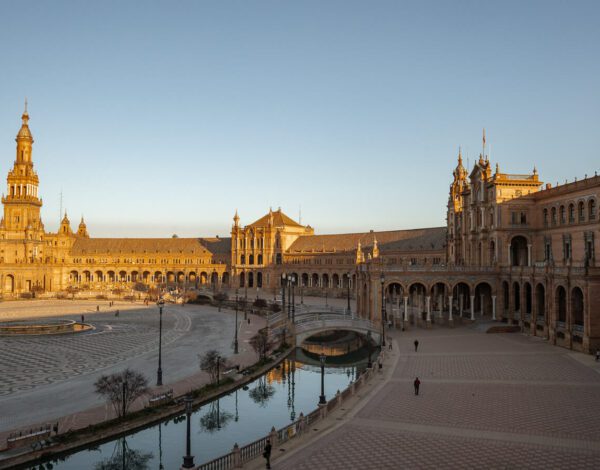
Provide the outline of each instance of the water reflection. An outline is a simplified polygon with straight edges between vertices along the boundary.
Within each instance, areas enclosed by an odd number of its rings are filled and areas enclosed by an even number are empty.
[[[200,419],[200,425],[201,431],[205,431],[209,433],[213,433],[221,429],[226,427],[228,423],[234,416],[232,413],[221,409],[220,404],[221,399],[217,399],[208,405],[209,409]]]
[[[129,447],[126,438],[123,437],[115,441],[113,452],[111,456],[95,464],[94,470],[145,470],[149,468],[148,462],[155,456],[150,452],[143,452]]]

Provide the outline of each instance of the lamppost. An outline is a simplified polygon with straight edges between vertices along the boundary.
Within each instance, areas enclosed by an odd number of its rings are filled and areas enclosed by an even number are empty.
[[[248,290],[247,292],[248,282],[248,278],[246,270],[244,268],[244,280],[245,296],[244,301],[245,299],[244,306],[244,320],[247,320],[247,296]]]
[[[192,409],[193,398],[189,396],[185,396],[185,407],[187,420],[186,427],[186,454],[183,459],[183,468],[194,468],[194,456],[191,455],[191,443],[190,428]]]
[[[292,322],[295,323],[295,289],[294,289],[296,281],[296,277],[293,273],[290,277],[291,277],[291,286],[292,314]]]
[[[369,330],[367,333],[367,338],[368,356],[368,360],[367,367],[370,368],[372,367],[372,359],[371,361],[372,353],[371,333]]]
[[[282,299],[282,310],[285,315],[286,306],[285,303],[285,294],[287,275],[284,273],[282,273],[281,278]]]
[[[350,298],[350,272],[348,272],[347,275],[347,313],[350,314],[351,314]]]
[[[162,327],[162,317],[163,311],[164,301],[161,297],[157,303],[159,310],[159,354],[158,358],[157,381],[157,386],[162,386]]]
[[[217,387],[219,387],[220,383],[220,362],[221,356],[219,355],[218,354],[216,358],[217,364],[216,363],[217,369]]]
[[[292,298],[291,291],[292,279],[292,275],[288,275],[287,278],[288,299],[288,319],[292,318],[291,317],[292,307],[292,301],[291,303]]]
[[[321,372],[321,393],[319,401],[319,405],[324,405],[327,403],[324,390],[324,370],[326,359],[326,357],[322,350],[319,360],[320,358]]]
[[[234,347],[234,354],[238,354],[238,297],[236,292],[235,312],[235,326]]]
[[[385,277],[383,271],[380,276],[381,288],[381,311],[382,333],[382,337],[381,344],[384,348],[386,344],[385,341],[385,325],[386,319],[385,296],[385,289],[384,291]]]

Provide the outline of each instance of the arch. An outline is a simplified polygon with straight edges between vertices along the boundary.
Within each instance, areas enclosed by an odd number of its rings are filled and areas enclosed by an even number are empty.
[[[174,283],[176,279],[175,274],[174,272],[168,271],[166,275],[166,279],[167,283]]]
[[[263,284],[263,276],[262,272],[257,272],[256,275],[256,283],[258,288],[262,288]]]
[[[423,283],[419,282],[413,282],[408,288],[408,302],[412,311],[412,314],[418,318],[425,319],[426,310],[426,302],[425,298],[427,295],[427,287]]]
[[[345,273],[342,277],[343,288],[347,289],[350,285],[350,280],[349,273]]]
[[[137,282],[139,277],[139,272],[137,271],[132,271],[131,274],[131,281],[133,282]]]
[[[301,276],[301,286],[303,287],[307,287],[308,285],[308,283],[309,277],[307,273],[303,273]]]
[[[492,299],[493,291],[491,285],[487,282],[481,282],[476,285],[474,295],[474,303],[475,311],[479,311],[483,315],[491,315],[493,307],[492,304]]]
[[[457,312],[461,317],[463,313],[470,310],[471,306],[471,298],[470,300],[471,289],[469,285],[465,282],[458,282],[454,287],[452,291],[453,293],[453,304],[454,302],[453,310]]]
[[[551,210],[551,222],[553,226],[557,225],[557,211],[556,207],[552,207]]]
[[[194,283],[196,283],[197,279],[197,275],[195,271],[192,271],[188,273],[188,278],[189,282]]]
[[[94,272],[95,280],[98,282],[102,282],[104,281],[104,277],[102,271],[98,270]]]
[[[340,276],[336,273],[335,272],[332,276],[332,287],[335,288],[340,288]]]
[[[184,272],[181,272],[181,271],[177,273],[177,275],[176,279],[177,283],[184,283],[185,281],[185,276]]]
[[[525,281],[524,285],[525,299],[525,313],[527,314],[531,314],[532,312],[533,297],[532,292],[532,287],[530,283]]]
[[[243,264],[241,265],[245,264],[245,256],[243,253],[240,258],[240,264]]]
[[[85,270],[82,274],[82,278],[83,282],[88,283],[91,281],[91,273],[89,270]]]
[[[319,287],[319,276],[317,273],[313,273],[311,277],[311,286],[314,287]]]
[[[208,280],[208,274],[204,271],[200,273],[200,283],[202,284],[206,284]]]
[[[277,253],[275,259],[275,261],[277,265],[281,265],[282,263],[282,257],[281,253]]]
[[[496,264],[496,245],[494,240],[491,240],[489,244],[489,264],[492,265]]]
[[[70,282],[73,283],[78,283],[80,279],[78,271],[74,270],[73,269],[70,273]]]
[[[330,280],[329,275],[326,273],[325,272],[322,276],[322,284],[321,282],[322,287],[327,288],[329,288]]]
[[[248,275],[248,287],[250,288],[254,287],[254,274],[253,272],[249,272]]]
[[[543,224],[546,228],[548,225],[548,210],[549,209],[545,208],[543,210]]]
[[[556,290],[555,298],[555,302],[557,314],[557,320],[560,322],[566,322],[567,312],[567,306],[566,291],[563,286],[558,286]]]
[[[569,224],[573,224],[575,221],[575,207],[573,203],[570,203],[568,207],[568,220]]]
[[[510,246],[511,262],[511,266],[527,266],[528,262],[528,244],[527,240],[524,236],[518,235],[512,238]]]
[[[584,323],[584,298],[582,290],[578,287],[574,287],[571,292],[571,311],[572,321],[575,326],[583,327]]]
[[[229,286],[230,278],[230,277],[228,272],[224,272],[222,275],[222,284],[228,286]]]
[[[8,292],[9,293],[14,293],[15,289],[15,279],[13,275],[9,274],[4,277],[4,291]]]
[[[516,312],[520,312],[521,306],[520,288],[520,284],[518,282],[514,282],[513,285],[513,311]]]
[[[246,273],[242,272],[239,277],[239,287],[245,287],[245,274]]]
[[[114,283],[116,278],[115,273],[113,270],[109,270],[107,273],[108,281],[112,283]]]
[[[254,256],[255,255],[251,254],[249,256],[249,263],[250,265],[254,265]]]
[[[387,284],[386,288],[387,292],[387,295],[394,301],[395,299],[403,297],[404,289],[402,285],[398,282],[396,281],[392,281]]]
[[[159,271],[155,271],[153,279],[155,283],[158,283],[162,281],[162,273]]]
[[[566,215],[565,206],[563,205],[561,205],[559,209],[559,216],[560,224],[563,225],[566,223]]]
[[[535,287],[536,310],[536,314],[538,318],[544,318],[546,313],[545,298],[545,288],[543,284],[539,283]]]
[[[218,280],[219,276],[217,272],[215,271],[213,271],[211,275],[211,282],[210,280],[211,285],[215,286],[218,284]]]
[[[142,280],[144,283],[148,283],[150,279],[151,273],[148,271],[143,271],[142,276]]]

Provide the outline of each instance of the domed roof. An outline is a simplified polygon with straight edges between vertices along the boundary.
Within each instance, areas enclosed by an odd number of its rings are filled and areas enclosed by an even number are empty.
[[[25,111],[22,116],[22,125],[17,135],[17,140],[29,140],[33,141],[32,135],[28,126],[29,115],[28,114],[26,110]]]

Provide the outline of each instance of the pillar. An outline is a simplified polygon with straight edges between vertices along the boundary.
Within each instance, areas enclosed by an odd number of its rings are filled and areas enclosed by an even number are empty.
[[[431,298],[430,296],[426,296],[426,321],[428,329],[430,326],[431,328]]]
[[[459,315],[462,319],[464,304],[464,296],[465,295],[461,294],[459,296]]]
[[[475,316],[474,305],[475,296],[473,295],[470,296],[471,306],[470,304],[471,310],[471,318],[469,318],[473,321],[475,320]]]
[[[528,243],[527,248],[528,257],[527,262],[527,266],[531,266],[532,264],[532,245]]]
[[[508,266],[511,266],[511,247],[510,242],[507,246],[507,258]]]
[[[408,317],[408,296],[404,296],[403,298],[404,300],[404,318],[405,326],[407,325],[409,320]]]
[[[443,319],[443,295],[440,295],[439,298],[439,318],[440,320]]]
[[[496,296],[492,296],[492,320],[496,321]]]
[[[453,297],[451,294],[449,297],[449,312],[448,321],[450,326],[453,326],[453,317],[452,313],[453,305]]]

